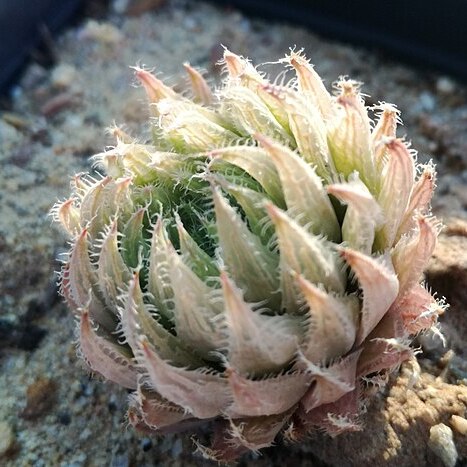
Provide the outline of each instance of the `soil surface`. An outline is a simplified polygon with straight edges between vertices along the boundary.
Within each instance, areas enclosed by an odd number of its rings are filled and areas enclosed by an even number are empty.
[[[222,44],[258,63],[273,62],[288,52],[289,47],[304,48],[329,88],[341,74],[363,82],[368,106],[384,100],[398,105],[404,122],[399,136],[407,135],[422,161],[433,159],[438,169],[438,187],[432,210],[447,225],[426,275],[429,285],[452,305],[441,319],[440,329],[447,339],[445,347],[436,335],[419,336],[422,351],[417,361],[408,362],[380,393],[362,419],[366,430],[332,439],[320,434],[292,447],[279,440],[277,446],[241,460],[240,465],[270,466],[289,465],[317,466],[326,465],[448,466],[467,465],[467,217],[467,87],[451,78],[391,61],[375,52],[325,40],[302,28],[248,18],[237,11],[199,2],[174,0],[114,1],[109,12],[100,19],[89,18],[57,39],[55,46],[58,61],[51,70],[32,63],[18,86],[14,90],[11,108],[0,113],[0,460],[2,466],[173,466],[210,465],[195,450],[189,435],[157,437],[136,434],[124,420],[127,392],[112,384],[91,378],[76,354],[75,322],[57,295],[55,271],[61,267],[56,259],[68,248],[62,235],[51,223],[48,213],[55,200],[67,196],[71,174],[92,169],[88,158],[113,142],[105,130],[115,121],[133,135],[144,137],[148,115],[143,91],[135,86],[131,65],[141,64],[151,67],[178,90],[187,87],[182,65],[186,61],[209,72],[214,83],[221,78],[217,63],[222,54]],[[277,67],[271,63],[263,68],[274,75]]]

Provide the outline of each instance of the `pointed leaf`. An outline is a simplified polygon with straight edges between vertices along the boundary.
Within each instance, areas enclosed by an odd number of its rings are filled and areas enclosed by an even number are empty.
[[[421,276],[433,253],[436,243],[438,233],[436,224],[434,220],[419,215],[416,220],[418,229],[409,236],[402,237],[396,245],[391,254],[393,265],[399,279],[400,287],[399,294],[402,295],[420,281]]]
[[[141,336],[144,336],[163,359],[167,360],[176,365],[198,365],[203,363],[192,351],[188,351],[181,340],[168,331],[159,323],[157,314],[150,311],[150,306],[145,303],[139,282],[139,273],[135,272],[129,284],[128,291],[123,299],[123,306],[121,309],[121,329],[126,340],[133,350],[135,354],[139,348],[139,340]]]
[[[274,228],[269,222],[269,217],[264,207],[266,203],[267,199],[265,195],[248,188],[230,183],[222,177],[215,175],[211,175],[210,178],[213,182],[229,194],[234,197],[243,210],[248,221],[248,226],[253,233],[261,239],[263,245],[268,245],[274,233]]]
[[[304,356],[310,361],[316,363],[327,362],[348,352],[353,347],[357,331],[359,304],[357,299],[353,296],[342,298],[327,293],[302,277],[301,275],[297,275],[296,280],[309,308],[308,314],[309,318],[308,328],[301,349]]]
[[[255,137],[273,160],[280,177],[289,214],[303,227],[315,234],[323,233],[330,241],[340,242],[340,228],[334,210],[320,178],[316,174],[313,168],[297,155],[286,147],[278,144],[262,135],[256,133]]]
[[[208,84],[199,71],[191,67],[189,63],[184,63],[185,70],[187,71],[189,77],[192,90],[195,97],[195,101],[200,103],[204,105],[209,105],[213,102],[213,97],[212,92]]]
[[[361,179],[373,194],[378,191],[380,176],[376,174],[374,162],[370,131],[370,121],[361,95],[355,82],[342,80],[337,85],[341,92],[336,101],[338,105],[336,115],[328,122],[328,144],[337,171],[346,177],[356,170],[359,174]]]
[[[86,228],[92,238],[95,238],[105,225],[108,223],[109,219],[104,217],[101,212],[104,206],[105,206],[111,201],[106,190],[107,185],[113,180],[109,177],[104,178],[104,179],[97,181],[88,188],[81,201],[80,210],[80,224],[82,228]]]
[[[277,255],[269,251],[261,242],[248,228],[239,215],[228,203],[217,188],[213,188],[213,194],[219,243],[222,258],[229,273],[237,285],[241,287],[245,294],[245,299],[249,302],[259,302],[265,300],[272,304],[278,299],[279,280],[276,273],[278,260]]]
[[[196,242],[189,234],[184,227],[180,218],[177,213],[175,217],[180,245],[180,249],[183,260],[200,279],[205,280],[212,277],[217,277],[219,274],[218,268],[213,260]]]
[[[272,113],[263,101],[258,97],[257,93],[243,86],[235,85],[229,85],[224,88],[221,93],[220,114],[227,115],[230,123],[240,135],[248,137],[257,132],[262,133],[287,144],[294,144],[294,141],[281,125],[277,121]]]
[[[414,173],[415,169],[413,156],[410,153],[405,143],[398,139],[388,140],[386,146],[388,154],[388,161],[384,168],[382,175],[382,184],[379,196],[378,201],[381,206],[385,216],[385,224],[381,231],[377,234],[376,242],[379,250],[383,251],[392,246],[395,240],[397,232],[402,221],[407,208],[414,182]]]
[[[83,229],[77,238],[71,249],[70,255],[66,269],[66,282],[62,282],[62,290],[64,286],[67,289],[65,295],[69,297],[75,305],[74,308],[84,308],[90,300],[92,289],[97,282],[96,272],[89,258],[88,245],[88,233],[87,229]]]
[[[166,320],[172,320],[173,314],[173,290],[170,279],[169,267],[168,249],[171,244],[161,218],[158,219],[153,229],[149,259],[149,269],[147,290],[151,295],[151,300],[156,307],[160,315]]]
[[[140,384],[138,386],[136,401],[139,410],[145,423],[153,429],[158,430],[175,425],[185,420],[192,419],[192,415],[188,413],[181,407],[164,398],[157,393],[142,388]]]
[[[345,215],[342,227],[342,239],[348,246],[365,254],[371,254],[376,229],[380,227],[384,221],[384,219],[381,208],[366,186],[359,179],[356,173],[353,177],[351,174],[349,183],[332,184],[327,186],[327,191],[348,205]]]
[[[303,54],[301,50],[300,52],[292,52],[284,60],[294,68],[297,75],[298,86],[299,92],[311,97],[312,102],[320,111],[322,119],[325,120],[329,119],[333,111],[332,106],[332,98],[326,89],[321,78],[310,63]]]
[[[118,243],[117,219],[109,227],[105,233],[99,255],[97,267],[97,279],[100,291],[101,291],[107,305],[108,306],[115,309],[119,305],[118,298],[122,290],[124,290],[131,277],[131,273],[124,262],[119,250]]]
[[[359,349],[334,363],[328,367],[320,367],[309,361],[303,356],[298,366],[307,370],[313,378],[313,383],[310,387],[306,395],[301,399],[301,404],[305,411],[308,412],[321,405],[335,402],[345,394],[355,389],[356,381],[356,373],[357,363],[363,349]]]
[[[410,345],[401,339],[389,338],[375,338],[365,342],[363,351],[360,359],[358,363],[357,374],[364,377],[368,375],[380,372],[391,372],[403,362],[409,359],[413,356],[414,352]]]
[[[301,318],[286,315],[276,316],[267,316],[259,311],[255,311],[243,300],[242,293],[225,274],[221,273],[221,282],[223,291],[225,307],[225,317],[228,333],[228,361],[230,366],[241,374],[260,375],[280,370],[292,359],[298,348],[298,344],[301,339]]]
[[[356,343],[358,346],[363,341],[382,318],[396,298],[399,291],[399,282],[389,258],[385,255],[376,259],[351,249],[342,249],[342,256],[355,274],[363,294],[363,302],[362,306],[360,327],[358,333]]]
[[[422,166],[422,172],[419,178],[413,187],[408,206],[396,236],[396,241],[404,234],[409,232],[416,224],[415,217],[416,213],[426,214],[429,210],[430,202],[432,198],[436,183],[436,173],[433,164]]]
[[[135,211],[123,229],[121,243],[121,250],[122,258],[129,268],[135,268],[139,265],[143,255],[144,245],[143,226],[143,222],[146,211],[146,208],[141,208]]]
[[[219,318],[223,310],[223,303],[221,294],[208,286],[183,262],[181,258],[174,250],[169,249],[169,274],[174,293],[175,312],[174,317],[177,338],[198,352],[205,358],[209,358],[212,351],[219,350],[223,345],[225,341],[220,329]]]
[[[52,216],[54,221],[60,223],[69,235],[75,235],[81,230],[79,218],[79,208],[75,205],[76,199],[72,197],[62,202],[55,204],[50,213]]]
[[[211,454],[211,458],[219,462],[232,462],[245,452],[258,450],[272,445],[275,439],[291,415],[292,410],[282,414],[259,417],[250,417],[234,420],[216,422],[214,438],[210,450]]]
[[[300,272],[307,280],[316,284],[323,284],[326,289],[341,293],[345,290],[346,279],[342,269],[342,263],[332,243],[309,233],[286,214],[270,203],[266,206],[269,215],[276,229],[280,251],[281,271],[281,289],[283,296],[283,308],[294,311],[297,307],[298,298],[290,271]]]
[[[135,73],[136,78],[140,81],[144,88],[147,94],[150,103],[156,103],[163,99],[168,98],[177,98],[179,97],[172,88],[168,87],[164,83],[149,72],[138,67],[134,67]]]
[[[216,162],[217,160],[230,163],[239,167],[260,183],[262,187],[274,203],[280,206],[285,206],[281,183],[280,179],[275,166],[270,157],[264,149],[252,146],[237,146],[233,147],[225,147],[211,151],[210,156],[214,158],[210,165],[210,169],[215,171],[219,166]]]
[[[438,304],[432,295],[421,285],[415,284],[410,290],[406,291],[404,295],[400,295],[391,307],[388,314],[393,314],[401,319],[406,333],[414,335],[433,326],[436,322],[439,315],[443,313],[444,309],[443,304]]]
[[[140,351],[138,355],[138,360],[146,369],[149,384],[163,397],[180,406],[198,418],[203,419],[219,416],[222,411],[227,407],[231,400],[231,393],[226,379],[219,374],[211,373],[201,369],[193,370],[172,366],[158,355],[146,339],[142,338],[140,344]]]
[[[238,83],[256,93],[266,105],[279,123],[288,133],[288,120],[287,115],[281,105],[264,90],[264,86],[268,86],[268,81],[261,75],[249,61],[225,49],[224,54],[224,62],[226,66],[228,74],[228,82],[236,84]]]
[[[360,414],[359,400],[360,390],[357,386],[354,390],[347,393],[334,402],[318,406],[307,413],[303,410],[298,413],[301,421],[304,425],[301,429],[303,431],[314,432],[316,429],[323,430],[330,436],[335,436],[345,432],[360,431],[362,428],[358,418]]]
[[[283,374],[265,379],[257,380],[248,379],[242,376],[230,368],[227,373],[229,383],[234,399],[233,404],[224,410],[225,414],[233,418],[256,416],[264,416],[278,414],[282,413],[289,409],[297,403],[305,393],[312,379],[311,376],[304,372],[298,372]]]
[[[328,182],[336,175],[336,170],[333,163],[328,146],[326,135],[326,128],[325,123],[317,108],[312,104],[304,105],[303,95],[300,95],[290,89],[271,85],[262,86],[265,91],[269,93],[271,97],[277,100],[277,103],[285,109],[290,130],[295,139],[297,149],[301,157],[316,170],[318,175]]]
[[[397,124],[401,123],[399,115],[400,115],[400,111],[392,104],[382,103],[372,108],[375,110],[379,110],[378,120],[371,133],[373,147],[376,165],[378,172],[380,172],[384,166],[386,161],[385,159],[386,153],[385,140],[388,138],[392,139],[396,137]]]
[[[122,353],[123,346],[111,342],[101,336],[93,329],[88,310],[84,309],[81,314],[80,331],[80,348],[85,360],[92,370],[102,375],[107,379],[129,389],[135,389],[137,386],[137,372],[135,366],[130,358]]]
[[[217,113],[194,103],[189,101],[182,100],[165,99],[157,104],[157,112],[160,114],[159,121],[160,128],[165,139],[172,144],[177,152],[191,153],[208,151],[232,141],[238,139],[238,135],[225,127],[225,122],[220,119]]]

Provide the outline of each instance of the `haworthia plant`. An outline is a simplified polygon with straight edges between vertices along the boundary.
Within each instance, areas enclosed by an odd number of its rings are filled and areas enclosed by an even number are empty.
[[[418,164],[407,143],[395,136],[400,113],[389,103],[367,109],[357,83],[343,78],[336,83],[337,94],[331,95],[302,53],[292,52],[281,61],[296,74],[286,86],[273,84],[247,60],[226,50],[224,54],[226,77],[220,88],[212,91],[198,71],[185,64],[192,86],[192,98],[179,94],[144,69],[136,68],[135,75],[145,88],[150,103],[152,140],[143,145],[116,128],[116,146],[94,158],[104,175],[98,178],[75,176],[70,198],[55,205],[52,213],[73,241],[61,275],[61,290],[71,310],[79,318],[80,352],[93,372],[131,390],[128,418],[135,427],[160,433],[194,429],[194,425],[210,421],[214,429],[211,446],[201,448],[205,455],[221,461],[233,460],[245,452],[271,445],[280,433],[296,440],[317,428],[333,434],[361,428],[358,417],[372,384],[378,384],[414,352],[409,344],[414,335],[433,326],[443,308],[420,283],[422,272],[435,246],[439,225],[429,212],[435,181],[434,166]]]

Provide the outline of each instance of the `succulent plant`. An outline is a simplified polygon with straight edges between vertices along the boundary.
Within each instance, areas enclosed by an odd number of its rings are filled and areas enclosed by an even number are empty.
[[[205,455],[218,460],[231,460],[248,451],[271,445],[279,433],[295,441],[320,428],[332,435],[361,428],[359,416],[369,396],[386,381],[388,375],[415,352],[410,343],[416,334],[433,326],[443,308],[419,282],[435,245],[439,226],[428,210],[436,179],[433,164],[420,165],[406,142],[395,136],[400,114],[393,105],[382,103],[368,110],[357,83],[341,77],[332,96],[302,53],[293,51],[280,61],[296,73],[289,83],[272,83],[247,60],[226,50],[223,59],[226,75],[221,87],[213,93],[200,73],[187,64],[193,97],[177,93],[145,69],[135,68],[135,74],[147,92],[151,115],[151,142],[142,144],[115,127],[116,146],[93,158],[106,176],[74,176],[71,197],[55,206],[52,213],[73,240],[61,274],[61,292],[79,321],[80,352],[92,371],[132,391],[127,418],[135,427],[158,433],[174,432],[212,421],[213,433],[210,447],[200,447]],[[369,110],[375,115],[375,125],[369,117]]]

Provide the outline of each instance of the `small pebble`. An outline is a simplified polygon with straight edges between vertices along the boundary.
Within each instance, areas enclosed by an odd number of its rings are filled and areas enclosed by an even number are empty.
[[[56,402],[58,385],[54,380],[40,377],[35,382],[28,386],[26,394],[27,404],[21,415],[24,419],[33,420],[49,412],[55,403]]]
[[[467,436],[467,419],[457,415],[452,415],[451,420],[451,425],[455,431],[464,436]]]
[[[62,88],[66,88],[71,87],[74,82],[76,81],[78,73],[75,67],[71,65],[67,64],[59,64],[53,71],[51,77],[51,84],[56,87]]]
[[[124,36],[116,27],[109,23],[100,23],[94,20],[89,20],[81,31],[79,35],[79,39],[86,39],[93,40],[100,43],[108,45],[114,45],[119,43],[123,40]]]
[[[436,85],[436,90],[441,94],[452,94],[455,90],[456,87],[455,84],[450,78],[446,77],[441,77],[437,80]]]
[[[430,428],[430,437],[428,443],[430,448],[441,460],[446,467],[455,467],[458,457],[457,449],[454,443],[452,430],[446,425],[441,423]]]
[[[422,92],[419,97],[419,104],[420,110],[428,112],[433,112],[436,106],[436,101],[434,97],[431,93],[426,92]]]
[[[16,439],[14,433],[11,427],[8,423],[2,421],[0,424],[0,458],[8,455],[15,449]]]

